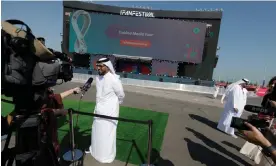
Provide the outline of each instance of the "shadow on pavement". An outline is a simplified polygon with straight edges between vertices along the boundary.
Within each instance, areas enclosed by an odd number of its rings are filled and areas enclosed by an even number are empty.
[[[231,143],[226,141],[222,141],[223,144],[227,145],[227,146],[232,148],[238,151],[241,149],[241,148]]]
[[[202,117],[198,115],[193,114],[189,114],[190,118],[194,120],[196,120],[206,125],[207,125],[212,128],[216,130],[217,130],[217,126],[218,124],[217,123],[210,120],[204,117]]]
[[[131,156],[133,148],[135,148],[136,151],[138,155],[140,160],[141,160],[141,163],[145,163],[145,158],[144,158],[142,153],[138,146],[137,145],[135,140],[129,140],[125,139],[117,138],[118,141],[122,141],[131,143],[131,147],[127,158],[126,161],[125,166],[127,166],[129,162],[129,160]]]
[[[154,166],[174,166],[174,165],[171,161],[167,159],[163,159],[160,155],[159,151],[158,150],[153,148],[151,152],[151,164],[154,164]]]
[[[238,156],[230,152],[223,147],[217,143],[208,138],[202,134],[190,128],[186,127],[187,130],[193,133],[196,137],[204,142],[204,144],[205,144],[211,148],[215,149],[237,161],[243,165],[248,166],[252,165],[248,163]],[[224,165],[224,163],[221,163],[221,165]],[[214,159],[213,156],[212,159]],[[198,152],[200,152],[199,150]]]
[[[211,150],[200,144],[194,142],[187,138],[184,138],[184,139],[187,143],[187,145],[190,155],[193,160],[198,161],[207,166],[217,166],[221,165],[226,166],[238,166],[238,164],[215,152]]]

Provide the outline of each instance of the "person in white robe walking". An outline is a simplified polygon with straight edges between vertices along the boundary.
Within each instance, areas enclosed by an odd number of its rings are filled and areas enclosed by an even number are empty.
[[[218,124],[217,128],[222,131],[230,135],[235,138],[237,138],[237,137],[234,133],[234,128],[230,127],[232,119],[232,117],[239,117],[241,116],[244,109],[245,104],[246,106],[246,101],[245,99],[246,95],[243,89],[244,89],[246,85],[249,81],[246,79],[242,79],[234,84],[230,91],[227,92],[226,101],[224,108],[224,112],[223,112]]]
[[[216,85],[214,86],[215,90],[213,96],[214,99],[216,99],[219,92],[220,86],[218,85]]]
[[[235,86],[238,82],[239,81],[235,82],[227,86],[227,88],[226,88],[224,93],[221,98],[221,102],[223,105],[224,101],[224,100],[228,100],[226,98],[231,90],[233,90],[234,84]]]
[[[118,75],[116,75],[115,71],[112,64],[108,58],[102,58],[97,61],[97,69],[99,74],[96,78],[96,104],[94,112],[96,114],[104,115],[114,117],[119,117],[119,106],[123,101],[125,94],[120,80]],[[102,163],[112,163],[116,156],[116,136],[118,120],[112,120],[100,118],[95,117],[92,126],[91,146],[89,147],[89,151],[86,152],[89,153],[99,162]]]

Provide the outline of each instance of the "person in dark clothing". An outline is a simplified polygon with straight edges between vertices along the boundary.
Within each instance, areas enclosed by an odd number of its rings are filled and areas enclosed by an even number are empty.
[[[264,96],[261,104],[263,107],[268,109],[275,105],[276,103],[276,76],[274,77],[269,81],[267,94]]]

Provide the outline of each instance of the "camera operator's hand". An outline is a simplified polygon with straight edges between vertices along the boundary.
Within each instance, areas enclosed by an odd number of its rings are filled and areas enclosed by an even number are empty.
[[[276,108],[276,101],[270,100],[267,101],[270,103],[271,107],[272,107]]]
[[[271,144],[257,128],[250,124],[246,122],[245,121],[245,125],[250,128],[249,129],[248,131],[242,131],[242,132],[247,140],[248,141],[256,145],[262,146],[263,147],[267,147],[271,146]]]
[[[249,127],[250,130],[248,131],[242,131],[242,132],[247,140],[248,141],[256,145],[258,145],[267,150],[272,155],[270,156],[274,163],[276,163],[276,151],[274,146],[272,146],[272,145],[257,128],[248,123],[245,122],[245,125]]]

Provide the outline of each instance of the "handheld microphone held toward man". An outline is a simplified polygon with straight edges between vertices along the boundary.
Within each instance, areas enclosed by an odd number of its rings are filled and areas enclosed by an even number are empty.
[[[260,113],[267,115],[269,115],[273,116],[273,113],[276,113],[276,109],[275,108],[271,108],[267,109],[263,107],[259,106],[249,105],[245,105],[244,109],[249,112],[255,113],[259,114]],[[276,117],[276,114],[275,115]]]
[[[82,92],[81,97],[82,98],[89,88],[90,88],[93,81],[93,79],[94,78],[90,77],[85,84],[81,87],[80,88]]]
[[[269,127],[269,123],[266,119],[260,118],[258,115],[258,117],[247,119],[247,120],[235,117],[232,118],[231,124],[230,126],[237,129],[242,130],[249,130],[249,128],[243,123],[246,122],[247,122],[258,128],[264,128]],[[274,118],[276,117],[276,109],[274,108],[269,108],[267,109],[263,107],[259,106],[249,105],[245,105],[244,109],[249,112],[250,112],[258,114],[262,114]]]

